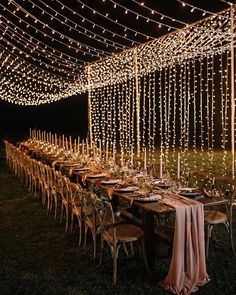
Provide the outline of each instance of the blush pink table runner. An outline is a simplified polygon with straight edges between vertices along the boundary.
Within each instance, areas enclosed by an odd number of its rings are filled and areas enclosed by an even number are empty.
[[[204,211],[203,206],[200,202],[187,198],[176,195],[171,195],[164,198],[164,203],[176,209],[175,230],[174,236],[172,257],[169,270],[166,278],[162,283],[162,288],[170,291],[176,294],[186,295],[197,291],[199,286],[203,285],[209,281],[209,278],[206,271],[205,250],[204,233]]]

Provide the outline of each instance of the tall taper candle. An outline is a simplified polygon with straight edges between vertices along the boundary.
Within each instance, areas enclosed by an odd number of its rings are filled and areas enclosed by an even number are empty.
[[[160,161],[160,179],[162,179],[163,175],[163,171],[162,168],[163,170],[162,163],[163,161],[162,156],[163,158],[162,150],[162,146],[161,148]]]
[[[178,161],[177,174],[177,178],[179,181],[180,177],[180,152],[178,152]]]
[[[80,153],[80,137],[78,136],[77,148],[78,150],[77,151],[79,155]]]
[[[108,140],[106,143],[106,161],[108,161],[109,157],[109,151]]]
[[[115,143],[113,143],[113,161],[115,165],[115,158],[116,160],[115,153]]]
[[[133,146],[131,146],[131,149],[130,154],[131,152],[130,157],[131,168],[133,168]]]
[[[121,147],[121,166],[122,168],[124,164],[123,157],[123,147]]]
[[[147,159],[146,150],[146,146],[144,149],[144,170],[147,171]]]
[[[82,155],[84,155],[84,140],[82,140]]]

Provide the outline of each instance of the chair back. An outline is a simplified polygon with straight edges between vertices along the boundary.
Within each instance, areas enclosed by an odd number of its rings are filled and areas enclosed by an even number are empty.
[[[233,177],[222,176],[220,177],[214,177],[213,181],[214,187],[217,191],[219,196],[222,198],[227,199],[229,202],[229,207],[231,208],[233,206],[235,198],[236,190],[236,179],[231,178]]]
[[[109,202],[105,201],[98,206],[96,206],[96,210],[100,225],[100,229],[101,233],[107,237],[106,240],[110,240],[110,242],[116,243],[117,241],[116,231],[115,224],[115,215],[112,206],[113,205]]]
[[[187,186],[193,187],[197,187],[199,188],[212,190],[212,181],[208,173],[200,170],[195,170],[191,171],[188,171],[186,177],[186,182]]]

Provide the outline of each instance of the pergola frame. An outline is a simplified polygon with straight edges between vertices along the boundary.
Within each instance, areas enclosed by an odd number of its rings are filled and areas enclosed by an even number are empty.
[[[102,95],[106,92],[112,97],[116,85],[120,85],[134,81],[131,88],[135,92],[136,114],[136,124],[135,129],[136,141],[130,139],[130,145],[132,149],[136,148],[138,157],[140,154],[141,144],[140,140],[142,136],[140,128],[140,84],[142,78],[157,71],[161,72],[172,67],[180,66],[185,63],[197,61],[212,58],[212,64],[214,64],[214,56],[230,51],[230,83],[226,78],[225,83],[230,84],[230,120],[232,164],[232,176],[235,177],[235,133],[234,129],[235,123],[235,68],[234,64],[235,46],[235,6],[231,4],[231,8],[213,15],[186,27],[154,40],[127,50],[100,61],[90,64],[86,70],[88,77],[88,83],[85,87],[78,79],[78,87],[82,89],[87,87],[89,95],[89,124],[90,142],[95,144],[101,134],[95,135],[94,124],[98,124],[94,120],[92,107],[93,99],[96,95],[97,91],[105,91]],[[107,87],[112,92],[108,93]],[[107,135],[110,130],[106,130]],[[162,139],[160,145],[162,149]],[[120,145],[123,150],[123,144]]]

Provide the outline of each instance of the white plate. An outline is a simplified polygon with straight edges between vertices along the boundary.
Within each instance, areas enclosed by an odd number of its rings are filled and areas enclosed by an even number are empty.
[[[109,180],[104,180],[100,182],[101,184],[108,185],[116,184],[121,182],[121,180],[119,179],[111,179]]]
[[[118,192],[131,192],[139,190],[139,187],[135,186],[126,186],[128,187],[118,188],[115,190]]]
[[[154,201],[158,201],[162,199],[162,196],[158,194],[154,194],[156,195],[152,195],[148,197],[135,197],[133,198],[137,201],[143,201],[148,202],[146,201],[150,202]]]
[[[161,188],[168,188],[174,185],[174,183],[160,181],[156,181],[155,183],[154,181],[154,184]]]
[[[179,190],[178,193],[179,194],[183,196],[187,196],[185,197],[192,196],[197,196],[201,195],[201,192],[196,188],[183,188]]]
[[[105,174],[100,173],[102,174],[97,174],[89,175],[88,178],[99,178],[104,177],[107,175]]]

